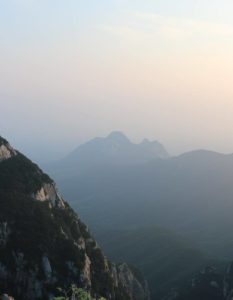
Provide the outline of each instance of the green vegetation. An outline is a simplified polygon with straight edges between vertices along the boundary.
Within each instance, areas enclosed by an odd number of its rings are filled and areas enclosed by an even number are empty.
[[[19,154],[9,159],[1,162],[0,167],[0,188],[14,193],[18,192],[26,194],[31,194],[39,190],[43,183],[51,183],[53,182],[50,177],[42,172],[37,165],[33,163],[22,154],[18,153]]]
[[[77,287],[76,285],[72,285],[69,289],[65,290],[61,288],[58,288],[58,290],[61,294],[61,296],[55,297],[54,300],[106,300],[106,299],[102,297],[97,299],[92,297],[91,296],[89,293],[82,289]]]
[[[169,290],[180,285],[205,266],[211,264],[215,264],[215,261],[210,260],[208,257],[195,248],[193,244],[170,231],[162,228],[154,227],[149,227],[147,228],[137,228],[118,231],[106,231],[105,233],[97,235],[99,241],[107,256],[113,260],[119,262],[125,261],[130,264],[136,266],[144,275],[148,281],[151,292],[152,298],[160,299],[160,297],[165,295]]]

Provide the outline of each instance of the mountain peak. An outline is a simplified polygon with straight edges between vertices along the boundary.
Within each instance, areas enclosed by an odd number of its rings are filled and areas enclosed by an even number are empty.
[[[123,133],[119,131],[114,131],[110,133],[107,137],[107,139],[112,140],[119,142],[125,142],[129,143],[130,141],[127,136]]]
[[[105,137],[98,137],[91,140],[86,143],[81,145],[76,149],[61,162],[61,164],[67,164],[67,159],[71,165],[72,163],[72,169],[77,163],[76,167],[79,165],[91,167],[95,165],[107,164],[114,165],[128,165],[145,163],[151,161],[155,159],[164,159],[169,157],[169,156],[165,148],[159,142],[155,141],[150,141],[146,139],[142,142],[138,144],[131,142],[129,138],[123,133],[119,131],[114,131]]]
[[[33,163],[23,155],[15,150],[8,142],[8,141],[1,137],[0,140],[0,162],[8,160],[11,158],[15,160],[9,164],[1,164],[0,175],[0,181],[5,179],[3,175],[4,173],[8,179],[5,183],[5,189],[8,190],[16,189],[20,186],[27,186],[28,190],[30,186],[30,197],[41,202],[49,202],[50,206],[58,208],[64,208],[65,204],[62,198],[59,194],[57,190],[56,186],[52,179],[41,170],[37,165]],[[30,177],[30,185],[28,183]]]

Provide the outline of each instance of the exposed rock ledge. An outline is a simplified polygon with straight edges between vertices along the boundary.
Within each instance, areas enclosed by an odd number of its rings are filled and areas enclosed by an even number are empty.
[[[40,190],[37,191],[33,196],[33,198],[39,201],[50,201],[50,202],[54,208],[55,207],[64,208],[65,206],[64,202],[61,196],[59,195],[55,185],[56,184],[44,183]]]
[[[11,158],[13,156],[17,155],[17,152],[8,144],[3,144],[1,145],[0,146],[0,162],[7,159]]]
[[[119,282],[127,291],[127,293],[130,297],[130,300],[150,300],[150,294],[148,285],[146,281],[142,282],[142,281],[138,279],[126,263],[123,263],[116,266],[113,266],[113,273],[118,286]]]

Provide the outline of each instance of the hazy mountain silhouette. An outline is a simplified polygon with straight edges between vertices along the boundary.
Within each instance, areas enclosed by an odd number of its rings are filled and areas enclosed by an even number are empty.
[[[46,169],[57,179],[63,192],[72,201],[74,206],[78,205],[80,213],[97,232],[104,224],[109,223],[109,227],[113,229],[117,226],[131,226],[157,225],[173,229],[187,237],[193,239],[203,250],[207,250],[213,255],[221,254],[228,258],[232,257],[233,235],[230,229],[233,225],[233,221],[231,213],[233,209],[233,155],[226,155],[210,151],[202,150],[193,151],[179,156],[165,159],[158,159],[146,160],[144,155],[140,164],[123,163],[122,157],[128,157],[129,149],[141,148],[144,143],[132,146],[128,139],[120,133],[114,133],[104,139],[96,139],[80,147],[67,158],[72,164],[64,164],[64,160],[55,166],[50,166]],[[80,168],[79,157],[86,157],[98,152],[92,159],[88,160],[88,168]],[[122,149],[116,152],[108,145],[116,145],[116,140],[121,141]],[[103,160],[99,160],[99,164],[95,163],[100,154]],[[107,146],[108,151],[104,152],[103,150]],[[77,164],[75,161],[73,157],[77,157]],[[119,225],[119,215],[122,219]],[[88,148],[88,152],[82,149]],[[123,154],[125,148],[127,154]],[[164,153],[163,158],[167,157]],[[142,163],[143,159],[147,161]]]
[[[160,158],[164,159],[169,157],[169,156],[165,148],[159,142],[155,141],[151,141],[144,139],[141,143],[137,144],[133,143],[121,132],[116,131],[111,133],[106,137],[101,137],[95,138],[86,143],[81,145],[70,154],[66,157],[53,165],[62,166],[62,165],[66,167],[76,165],[76,166],[89,167],[89,166],[106,164],[121,165],[139,164],[143,163]]]
[[[47,169],[57,180],[63,192],[72,202],[73,207],[78,207],[81,215],[90,225],[97,236],[101,239],[109,254],[114,256],[121,251],[117,247],[105,246],[111,239],[111,233],[117,229],[121,234],[118,240],[122,239],[122,247],[129,247],[128,258],[131,259],[130,251],[135,252],[136,232],[144,230],[143,236],[151,236],[155,242],[151,248],[151,253],[138,259],[142,264],[146,262],[146,257],[153,257],[156,245],[159,249],[163,240],[159,239],[155,229],[155,237],[145,228],[155,228],[159,226],[163,228],[171,229],[195,245],[190,249],[200,249],[201,255],[197,255],[198,261],[202,261],[202,255],[209,257],[229,260],[233,258],[233,234],[231,229],[233,225],[232,213],[233,209],[233,155],[227,155],[205,150],[197,150],[174,157],[158,158],[134,164],[124,163],[114,163],[109,157],[98,164],[91,163],[86,167],[82,168],[79,163],[67,164],[64,168],[63,162],[55,168],[51,167]],[[171,259],[167,266],[163,265],[160,270],[165,273],[168,279],[174,270]],[[139,250],[146,242],[141,239],[138,246],[139,254],[143,252]],[[145,272],[147,276],[154,273],[146,268]],[[156,263],[151,263],[152,269],[156,270]],[[119,259],[124,258],[119,255]],[[129,142],[124,139],[126,144]]]

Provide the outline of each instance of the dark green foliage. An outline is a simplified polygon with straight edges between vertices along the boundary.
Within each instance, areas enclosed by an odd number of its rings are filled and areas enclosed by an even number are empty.
[[[58,290],[60,294],[60,296],[54,298],[54,300],[104,300],[106,299],[102,297],[97,299],[92,298],[90,294],[84,290],[79,288],[78,289],[76,285],[72,285],[71,287],[66,290],[62,289],[63,288],[58,288]]]
[[[107,231],[104,233],[97,235],[102,247],[108,256],[115,261],[121,262],[125,261],[135,266],[141,270],[148,281],[152,295],[152,300],[154,296],[158,299],[162,296],[166,295],[170,289],[180,286],[188,278],[192,277],[192,275],[203,267],[210,263],[215,263],[193,246],[193,244],[170,231],[160,228],[153,227],[151,228],[130,229],[123,231]],[[137,275],[137,270],[135,274]]]
[[[223,275],[219,274],[214,268],[210,267],[206,267],[203,271],[199,272],[192,280],[193,281],[182,288],[177,297],[174,298],[174,300],[201,300],[199,299],[208,300],[223,300],[225,299],[224,295],[223,286]]]
[[[65,282],[68,271],[66,261],[72,260],[79,270],[83,267],[84,259],[84,255],[83,251],[77,249],[77,247],[74,243],[74,240],[78,238],[78,232],[76,232],[74,237],[69,229],[67,230],[71,221],[67,222],[68,219],[58,218],[55,216],[60,214],[56,208],[49,209],[48,202],[41,203],[21,194],[3,194],[0,190],[0,205],[1,209],[0,214],[0,222],[8,222],[12,231],[7,244],[4,248],[0,249],[0,253],[1,261],[11,270],[15,272],[14,265],[13,253],[18,252],[24,253],[25,260],[27,261],[27,268],[32,269],[39,268],[39,273],[43,277],[44,275],[41,266],[41,261],[43,254],[47,255],[57,275],[58,281],[61,284]],[[61,233],[61,227],[63,230],[68,238],[64,237]],[[67,214],[64,209],[64,214]]]
[[[0,167],[0,189],[6,191],[14,192],[14,193],[18,192],[26,194],[31,194],[39,190],[43,183],[53,183],[49,176],[45,174],[39,169],[37,165],[33,163],[22,154],[18,153],[17,155],[7,160],[1,162]]]

